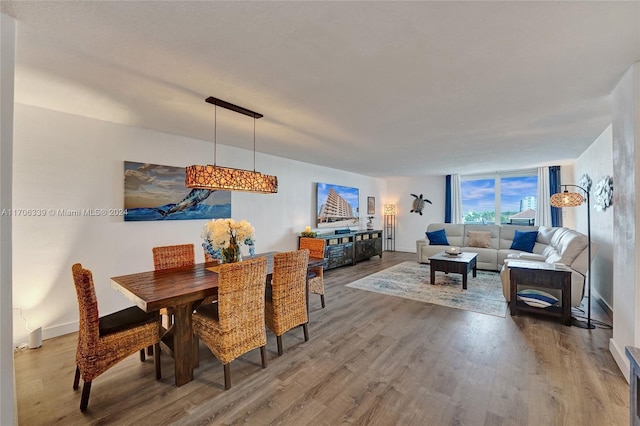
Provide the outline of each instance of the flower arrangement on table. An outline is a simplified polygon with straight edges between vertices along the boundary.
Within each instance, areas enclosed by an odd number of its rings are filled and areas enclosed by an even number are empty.
[[[227,263],[236,262],[242,260],[240,247],[244,244],[249,246],[250,256],[254,256],[254,229],[249,222],[245,220],[237,221],[230,219],[215,219],[205,223],[202,234],[204,241],[202,245],[213,258],[219,259],[221,263]]]

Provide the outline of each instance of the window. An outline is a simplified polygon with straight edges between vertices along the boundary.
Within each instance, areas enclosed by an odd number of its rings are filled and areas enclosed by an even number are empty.
[[[461,192],[464,223],[487,224],[516,224],[533,225],[535,220],[537,188],[537,173],[535,169],[515,172],[505,172],[486,175],[461,176]]]

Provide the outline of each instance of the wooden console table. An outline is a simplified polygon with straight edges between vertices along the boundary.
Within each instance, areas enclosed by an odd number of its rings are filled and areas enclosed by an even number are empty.
[[[517,311],[522,311],[558,317],[562,319],[563,323],[567,326],[571,326],[571,269],[567,267],[559,268],[553,265],[542,262],[537,262],[517,260],[508,260],[508,266],[510,273],[510,315],[515,315]],[[533,307],[517,299],[518,286],[536,289],[553,289],[560,290],[562,294],[561,301],[561,306],[550,306],[546,308]]]
[[[382,257],[382,234],[382,230],[363,230],[346,233],[324,234],[318,235],[314,238],[325,239],[325,252],[324,256],[327,261],[324,266],[325,270],[335,268],[346,265],[354,265],[358,262],[369,259],[370,257],[377,256]]]

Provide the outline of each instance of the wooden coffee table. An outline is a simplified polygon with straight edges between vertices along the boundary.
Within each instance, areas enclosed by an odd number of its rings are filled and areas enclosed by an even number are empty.
[[[456,256],[447,255],[446,253],[442,252],[429,258],[430,262],[430,279],[432,286],[435,282],[435,272],[439,271],[447,273],[455,273],[462,274],[463,278],[463,289],[467,290],[467,277],[469,272],[473,271],[473,277],[477,277],[476,263],[477,253],[464,252]]]

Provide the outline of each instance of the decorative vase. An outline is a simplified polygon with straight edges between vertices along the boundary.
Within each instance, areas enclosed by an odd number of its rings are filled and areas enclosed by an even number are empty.
[[[228,248],[221,249],[221,263],[231,263],[238,262],[242,260],[242,256],[239,244],[238,245],[235,236],[231,236]]]

